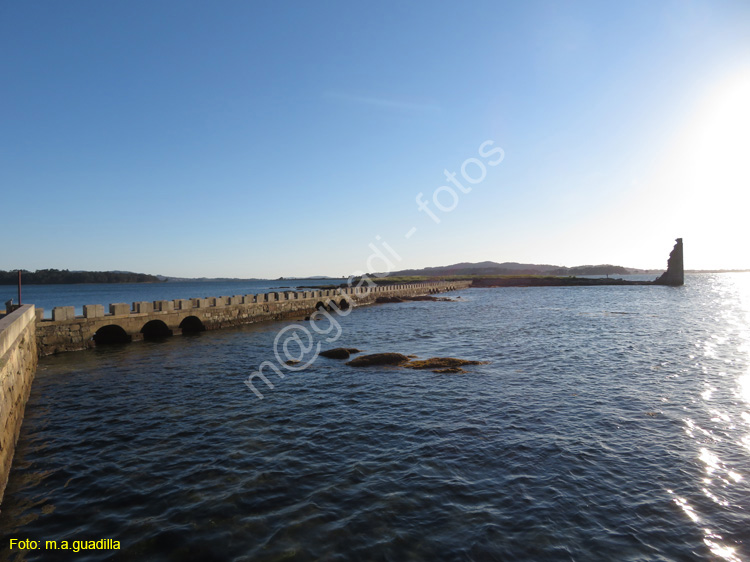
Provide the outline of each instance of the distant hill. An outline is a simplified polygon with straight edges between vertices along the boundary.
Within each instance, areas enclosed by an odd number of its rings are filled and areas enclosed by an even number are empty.
[[[389,276],[398,277],[424,276],[431,277],[438,277],[468,275],[537,275],[541,274],[550,275],[607,275],[618,274],[623,275],[633,273],[635,270],[619,266],[607,264],[566,267],[542,264],[526,264],[514,262],[508,262],[498,263],[490,261],[475,263],[458,263],[452,265],[403,270],[390,273]]]
[[[157,276],[139,273],[116,271],[93,272],[87,271],[75,271],[51,269],[41,269],[34,272],[22,270],[22,284],[70,284],[93,283],[157,283],[161,281]],[[18,280],[18,270],[6,271],[0,270],[0,285],[16,285]]]

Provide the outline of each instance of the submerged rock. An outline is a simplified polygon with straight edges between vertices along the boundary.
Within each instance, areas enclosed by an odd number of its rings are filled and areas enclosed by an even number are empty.
[[[364,355],[356,358],[346,363],[347,365],[355,367],[365,367],[383,365],[401,365],[409,362],[409,358],[404,355],[397,353],[378,353],[376,354]]]
[[[354,359],[345,364],[355,367],[363,367],[383,365],[390,365],[419,370],[431,370],[436,373],[466,373],[461,367],[468,365],[483,365],[489,363],[485,361],[479,361],[447,357],[439,357],[422,360],[413,360],[417,357],[413,355],[406,356],[399,353],[379,353],[362,356]],[[346,348],[338,348],[330,351],[346,351]]]
[[[405,365],[404,366],[411,369],[448,369],[458,368],[465,365],[479,365],[488,364],[488,362],[469,360],[447,357],[430,358],[425,360],[420,360],[412,361]]]
[[[335,348],[330,350],[322,351],[319,356],[335,359],[345,359],[349,358],[351,354],[360,353],[360,350],[355,348]]]

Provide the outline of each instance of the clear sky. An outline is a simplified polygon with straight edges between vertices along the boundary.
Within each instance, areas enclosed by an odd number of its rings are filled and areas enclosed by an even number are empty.
[[[102,2],[92,1],[0,2],[0,224],[3,230],[0,269],[48,267],[93,270],[116,269],[181,276],[264,277],[349,274],[367,268],[368,257],[385,242],[401,259],[391,259],[396,269],[488,260],[574,265],[600,263],[662,269],[675,237],[684,237],[687,268],[750,268],[747,195],[750,184],[750,3],[745,1],[519,2],[336,2],[142,1]],[[484,167],[485,177],[471,186],[460,178],[463,169],[476,180]],[[502,146],[504,158],[478,156],[481,144],[485,153]],[[443,171],[453,172],[468,194],[450,184]],[[415,199],[421,192],[425,207],[421,212]],[[369,264],[382,271],[384,262],[374,259]]]

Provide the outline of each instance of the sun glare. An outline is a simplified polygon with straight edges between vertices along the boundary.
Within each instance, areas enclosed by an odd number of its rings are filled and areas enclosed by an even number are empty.
[[[747,189],[750,178],[750,167],[747,156],[750,150],[750,72],[736,78],[720,88],[698,117],[691,142],[695,148],[693,165],[694,181],[699,185],[707,186],[713,185],[726,195],[738,195],[741,188]]]
[[[750,71],[745,71],[718,85],[698,107],[696,112],[676,138],[669,156],[663,159],[661,169],[651,187],[662,194],[661,209],[669,208],[673,210],[665,220],[670,228],[690,241],[692,268],[749,268],[745,253],[736,251],[750,241],[746,226],[750,181]]]

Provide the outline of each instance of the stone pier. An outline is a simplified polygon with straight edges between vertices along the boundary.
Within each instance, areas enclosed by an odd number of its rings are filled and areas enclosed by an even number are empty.
[[[307,316],[320,308],[337,307],[341,309],[374,303],[378,297],[426,295],[470,287],[470,281],[453,282],[435,281],[430,282],[377,286],[366,286],[296,292],[292,291],[188,299],[162,300],[150,302],[114,303],[106,307],[100,304],[83,305],[83,315],[77,317],[73,306],[56,307],[52,311],[52,320],[43,319],[43,309],[36,310],[36,337],[39,355],[43,356],[62,352],[86,349],[104,343],[117,343],[160,338],[186,333],[218,329],[258,322]]]

